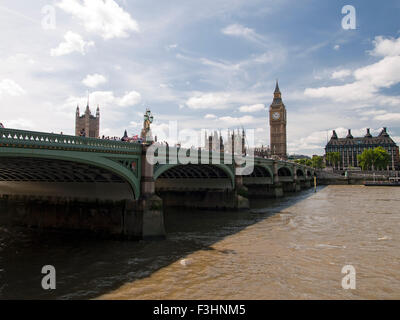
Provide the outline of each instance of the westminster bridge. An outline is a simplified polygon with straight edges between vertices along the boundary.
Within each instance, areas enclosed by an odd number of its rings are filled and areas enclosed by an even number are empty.
[[[0,128],[0,220],[29,226],[86,230],[130,238],[144,238],[161,237],[165,236],[163,213],[163,206],[211,209],[240,209],[249,207],[249,197],[280,197],[289,192],[294,192],[311,187],[315,169],[290,162],[255,157],[241,156],[242,164],[237,165],[237,155],[218,153],[197,149],[166,148],[136,143]],[[251,170],[238,174],[249,162]],[[149,159],[149,148],[154,152]],[[165,159],[154,163],[158,159]]]

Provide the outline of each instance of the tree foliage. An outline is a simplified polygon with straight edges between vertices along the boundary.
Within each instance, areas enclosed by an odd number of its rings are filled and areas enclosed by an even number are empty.
[[[324,167],[324,163],[323,158],[324,157],[320,156],[315,155],[315,157],[314,155],[311,161],[312,163],[312,167],[318,169],[322,169]]]
[[[362,170],[367,170],[386,169],[390,161],[390,156],[388,152],[382,147],[378,147],[374,149],[365,149],[361,155],[358,155],[358,160],[360,167],[361,165]]]
[[[310,166],[311,168],[312,164],[312,160],[310,159],[305,158],[301,159],[298,159],[294,161],[297,163],[303,165]]]
[[[328,152],[326,156],[327,161],[334,166],[338,167],[341,158],[340,153],[341,152]]]

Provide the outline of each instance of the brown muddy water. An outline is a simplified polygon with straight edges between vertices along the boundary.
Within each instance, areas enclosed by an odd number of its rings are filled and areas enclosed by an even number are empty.
[[[94,239],[68,232],[56,232],[0,227],[0,298],[39,299],[86,299],[90,298],[109,299],[400,299],[400,187],[329,186],[319,188],[317,194],[310,190],[277,200],[261,200],[251,202],[252,209],[244,212],[214,212],[186,210],[170,210],[165,212],[166,227],[168,235],[166,240],[150,242],[146,241],[132,242]],[[55,265],[57,286],[54,291],[44,291],[41,286],[41,269],[43,265]],[[356,290],[342,288],[342,268],[346,265],[354,266],[356,273]]]

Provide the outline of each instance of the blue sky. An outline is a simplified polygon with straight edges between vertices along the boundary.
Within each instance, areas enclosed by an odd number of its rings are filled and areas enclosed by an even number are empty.
[[[177,120],[179,130],[241,128],[256,129],[256,144],[269,145],[269,130],[267,108],[272,100],[275,79],[279,78],[280,87],[288,113],[288,148],[290,153],[322,154],[328,131],[336,129],[341,136],[350,127],[355,135],[361,135],[369,126],[375,134],[385,125],[396,142],[400,143],[400,1],[327,1],[307,0],[301,1],[279,0],[247,1],[237,0],[169,1],[67,0],[26,2],[21,0],[8,1],[0,0],[0,119],[7,127],[74,134],[74,117],[77,103],[84,111],[87,90],[91,91],[90,102],[93,113],[98,103],[101,110],[101,134],[121,136],[126,128],[130,134],[139,133],[145,108],[149,105],[155,117],[154,131],[165,131],[170,120]],[[343,5],[352,5],[356,8],[357,30],[343,30],[341,22],[344,16],[341,12]],[[49,24],[49,12],[54,12],[54,24]]]

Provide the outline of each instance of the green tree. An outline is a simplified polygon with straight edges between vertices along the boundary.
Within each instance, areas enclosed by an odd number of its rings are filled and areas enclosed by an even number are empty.
[[[326,158],[330,164],[334,167],[338,167],[338,165],[340,161],[340,153],[338,152],[329,152],[328,154],[327,152]]]
[[[357,156],[358,162],[362,170],[370,170],[373,168],[374,160],[374,153],[373,149],[365,149],[361,154]]]
[[[382,147],[378,147],[374,149],[375,159],[375,168],[380,169],[386,169],[390,162],[391,158],[388,152]]]
[[[388,165],[390,161],[390,156],[388,152],[382,147],[378,147],[374,149],[365,149],[361,155],[358,155],[358,161],[362,169],[362,170],[366,170],[385,169]]]
[[[310,161],[312,160],[305,158],[301,158],[303,159],[297,159],[293,162],[303,165],[309,165],[309,161]]]
[[[320,169],[324,167],[323,158],[322,156],[313,156],[313,157],[311,161],[312,167],[317,168],[315,169]]]

